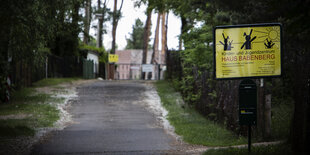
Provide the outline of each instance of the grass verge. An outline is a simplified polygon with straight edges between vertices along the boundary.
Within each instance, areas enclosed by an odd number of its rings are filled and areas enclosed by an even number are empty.
[[[61,98],[52,97],[52,95],[40,93],[36,92],[35,87],[30,88],[23,88],[19,90],[12,93],[12,97],[11,103],[7,104],[0,104],[0,137],[7,137],[30,136],[34,136],[36,128],[51,127],[59,118],[59,112],[54,105],[48,103],[62,103],[64,100]],[[51,86],[66,82],[71,82],[79,78],[64,78],[58,79],[52,78],[54,79],[46,79],[39,81],[34,84],[36,88],[37,87]]]
[[[78,80],[81,78],[47,78],[49,79],[44,79],[37,82],[33,84],[35,87],[39,87],[50,86],[57,85],[63,83],[70,83],[76,80]]]
[[[289,137],[290,132],[290,128],[293,115],[294,105],[291,103],[287,103],[285,104],[276,104],[276,105],[272,107],[272,115],[271,119],[272,123],[271,129],[272,131],[272,135],[274,139],[287,139],[287,137]]]
[[[251,153],[249,153],[247,148],[236,148],[218,149],[212,149],[208,151],[207,151],[202,155],[250,155],[248,154],[253,155],[292,155],[294,154],[290,148],[292,147],[288,144],[284,143],[283,144],[264,146],[260,146],[252,147],[251,149]]]
[[[239,137],[230,131],[219,125],[209,120],[208,120],[193,109],[183,106],[178,102],[182,100],[182,98],[179,93],[175,92],[175,91],[170,85],[167,81],[159,81],[155,83],[155,84],[162,103],[165,108],[169,112],[168,119],[171,124],[175,128],[175,132],[179,135],[183,137],[183,140],[189,143],[210,146],[229,146],[233,145],[246,144],[247,142],[246,138],[242,137]]]

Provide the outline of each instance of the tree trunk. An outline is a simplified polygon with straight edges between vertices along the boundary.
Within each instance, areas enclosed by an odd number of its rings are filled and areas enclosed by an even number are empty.
[[[156,23],[155,35],[153,47],[153,52],[151,61],[153,64],[157,64],[158,62],[158,57],[159,53],[158,55],[159,38],[159,29],[160,21],[161,13],[158,13],[157,24]]]
[[[183,41],[182,36],[185,32],[186,34],[187,29],[186,28],[187,23],[186,19],[182,14],[181,17],[181,33],[179,39],[179,51],[181,51],[183,47]]]
[[[265,119],[264,115],[265,107],[265,80],[261,79],[258,79],[258,82],[257,82],[259,86],[257,88],[258,95],[257,102],[257,131],[260,136],[264,137],[265,133]]]
[[[160,21],[161,13],[158,13],[157,23],[156,25],[155,36],[153,46],[153,51],[151,59],[151,63],[155,65],[155,70],[152,72],[156,75],[152,75],[155,76],[155,79],[159,78],[157,77],[158,73],[157,73],[158,71],[156,63],[157,65],[158,63],[158,58],[159,52],[158,54],[159,38],[159,29]],[[152,73],[151,74],[150,72],[148,76],[150,77]]]
[[[79,2],[74,2],[74,4],[72,12],[73,12],[72,15],[72,26],[74,30],[73,32],[72,30],[72,35],[75,40],[74,41],[74,47],[72,48],[73,50],[71,54],[69,55],[73,54],[71,55],[76,55],[78,51],[77,47],[78,47],[79,42],[78,41],[78,35],[80,31],[79,30],[79,23],[78,25],[79,19],[79,11],[81,3]]]
[[[307,120],[306,125],[307,123],[306,128],[307,128],[306,133],[306,146],[309,146],[310,142],[310,94],[309,96],[310,92],[310,74],[308,71],[308,79],[306,88],[309,90],[306,90],[306,94],[308,91],[307,104],[306,102],[307,108]],[[310,151],[310,147],[307,147],[306,150],[306,151],[309,155]],[[308,65],[309,66],[310,68],[310,65]]]
[[[103,23],[105,19],[106,7],[107,7],[106,4],[107,0],[105,0],[103,4],[102,14],[101,17],[98,17],[98,25],[97,30],[98,28],[97,36],[98,34],[97,39],[97,47],[99,48],[103,47]],[[101,10],[101,0],[98,0],[98,10]]]
[[[114,4],[113,17],[113,21],[112,36],[112,48],[110,53],[113,54],[115,54],[116,46],[116,32],[118,24],[118,23],[120,16],[121,10],[123,5],[123,1],[125,0],[122,0],[121,5],[119,11],[117,8],[117,0],[114,0]]]
[[[115,54],[116,46],[116,32],[118,23],[120,16],[121,11],[123,4],[123,2],[124,0],[121,1],[120,9],[118,11],[117,6],[117,0],[114,0],[114,6],[113,15],[113,19],[112,36],[112,48],[110,52],[111,54]],[[111,79],[114,79],[115,69],[115,65],[113,64],[111,64],[110,70],[111,68],[110,75]]]
[[[88,44],[89,38],[90,23],[91,21],[91,0],[87,0],[86,2],[85,9],[85,13],[84,28],[84,35],[83,42],[84,44]]]
[[[293,95],[295,108],[294,109],[294,114],[292,124],[291,136],[290,139],[292,143],[292,147],[295,152],[301,154],[307,152],[307,150],[309,154],[309,145],[308,147],[309,141],[309,129],[310,131],[309,124],[309,111],[309,98],[310,69],[309,71],[310,63],[310,56],[309,51],[307,54],[301,55],[296,55],[294,69],[295,75],[294,73],[294,78],[293,85],[294,93]]]
[[[168,31],[168,20],[169,12],[167,12],[166,15],[165,32],[165,52],[166,50],[165,55],[165,59],[166,61],[166,56],[168,49],[168,43],[167,45],[168,37],[167,39]]]
[[[102,40],[103,33],[103,25],[102,27],[103,23],[103,19],[101,18],[99,18],[98,21],[98,33],[97,31],[98,38],[97,43],[97,47],[100,48],[104,45],[102,45],[103,39]]]
[[[264,132],[264,139],[265,139],[269,140],[271,137],[271,100],[272,96],[271,94],[267,94],[265,97],[265,107],[264,116],[265,122],[264,129],[265,127]]]
[[[113,17],[113,21],[112,25],[113,23],[112,34],[112,48],[110,53],[113,54],[115,53],[116,43],[116,35],[117,21],[116,23],[117,19],[116,20],[117,16],[117,0],[114,0],[114,4]]]
[[[165,11],[162,15],[162,42],[161,57],[161,62],[159,63],[164,64],[165,64],[165,60],[166,44],[166,24],[165,26],[166,22],[166,15]]]
[[[97,27],[98,25],[97,30],[97,43],[96,45],[98,48],[102,47],[102,26],[103,22],[102,18],[98,17],[98,22]],[[101,0],[98,0],[97,3],[98,6],[98,10],[101,10]]]
[[[147,11],[147,15],[146,24],[144,29],[143,44],[143,51],[142,64],[146,64],[147,57],[148,47],[149,38],[150,34],[151,24],[152,8],[151,10],[148,6]],[[143,72],[142,75],[142,80],[146,79],[145,78],[145,72]]]

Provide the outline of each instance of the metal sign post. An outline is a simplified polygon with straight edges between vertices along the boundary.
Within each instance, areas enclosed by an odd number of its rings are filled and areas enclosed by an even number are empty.
[[[248,125],[248,152],[251,152],[251,125]]]
[[[239,86],[239,125],[248,125],[248,150],[251,151],[251,126],[257,124],[257,88],[256,83],[247,78],[278,77],[282,75],[282,25],[279,23],[264,23],[262,24],[249,24],[243,25],[221,26],[215,27],[213,32],[214,68],[214,78],[218,80],[233,79],[244,79]]]
[[[282,34],[282,28],[281,24],[277,23],[271,23],[267,24],[253,24],[245,25],[223,26],[217,26],[214,30],[214,62],[215,78],[218,79],[246,78],[253,77],[276,77],[281,76],[282,72],[281,61],[281,56],[282,46],[281,42]]]
[[[250,153],[251,149],[251,127],[252,125],[256,125],[257,121],[257,88],[256,83],[249,79],[246,79],[242,81],[239,86],[239,124],[242,125],[248,125],[248,150]]]

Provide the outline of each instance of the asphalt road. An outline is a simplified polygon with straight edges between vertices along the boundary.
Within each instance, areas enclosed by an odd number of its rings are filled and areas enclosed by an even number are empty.
[[[154,114],[146,110],[144,100],[145,98],[146,84],[138,81],[97,81],[97,82],[84,85],[78,88],[78,100],[71,104],[70,112],[73,118],[73,123],[63,130],[53,132],[41,142],[34,147],[31,154],[114,154],[174,154],[176,139],[159,126]]]

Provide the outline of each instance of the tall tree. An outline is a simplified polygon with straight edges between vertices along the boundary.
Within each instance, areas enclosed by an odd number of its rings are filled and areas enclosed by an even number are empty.
[[[53,14],[52,18],[56,18],[53,24],[55,24],[55,28],[53,30],[52,28],[54,35],[55,39],[51,40],[50,41],[49,45],[51,50],[53,54],[60,56],[69,56],[78,55],[78,48],[77,50],[78,42],[79,38],[78,37],[79,32],[81,32],[81,28],[80,24],[81,18],[79,14],[79,10],[83,3],[83,0],[67,0],[63,1],[60,0],[56,1],[54,6],[50,6],[53,13]]]
[[[147,46],[149,39],[148,34],[149,36],[151,25],[151,21],[152,11],[155,10],[159,12],[159,13],[163,13],[166,8],[166,1],[164,0],[141,0],[137,2],[138,6],[142,3],[147,4],[147,9],[146,11],[147,17],[144,34],[144,39],[143,54],[142,63],[146,64],[147,54],[148,46]],[[145,73],[142,74],[142,79],[146,78],[145,77]],[[153,57],[152,59],[154,60],[154,57],[152,56]]]
[[[125,40],[127,41],[126,49],[142,49],[143,47],[143,38],[144,26],[143,22],[139,19],[136,19],[135,23],[136,24],[132,26],[132,33],[130,34],[130,38]]]
[[[114,54],[116,49],[116,32],[118,24],[118,22],[121,17],[121,11],[123,4],[123,2],[124,0],[121,1],[121,4],[119,9],[117,9],[117,0],[114,0],[114,5],[113,16],[113,20],[112,27],[113,25],[112,32],[112,46],[111,53]]]
[[[166,38],[167,40],[166,35],[166,14],[167,13],[163,12],[162,17],[162,41],[161,39],[162,43],[162,47],[160,57],[161,62],[159,63],[164,64],[165,64],[165,60],[166,44]]]
[[[82,0],[75,0],[77,1],[73,1],[72,16],[72,21],[71,25],[72,29],[72,46],[73,44],[72,51],[73,49],[72,54],[74,55],[78,55],[78,48],[79,40],[78,35],[81,31],[80,24],[79,26],[79,22],[81,19],[79,14],[79,10],[82,4]]]
[[[89,44],[88,43],[90,39],[89,38],[89,34],[91,19],[91,0],[86,0],[85,5],[85,11],[84,26],[84,31],[83,35],[84,35],[83,39],[83,43],[85,44]]]
[[[1,22],[0,27],[0,82],[2,83],[10,71],[12,72],[13,67],[9,68],[9,65],[21,64],[21,63],[33,70],[40,66],[45,59],[46,54],[49,53],[60,56],[69,56],[78,55],[78,35],[81,31],[79,22],[81,21],[79,14],[79,10],[84,1],[85,0],[32,0],[34,1],[25,0],[15,1],[5,0],[1,2],[0,11],[0,18]],[[26,79],[18,80],[13,78],[12,77],[13,82],[19,82],[14,84],[18,86],[19,84],[26,85],[31,84],[31,77]],[[12,60],[9,64],[8,59]],[[0,91],[3,91],[1,86]]]
[[[101,0],[98,0],[97,3],[97,10],[95,11],[96,15],[95,13],[97,20],[98,18],[97,31],[97,44],[96,46],[100,48],[101,47],[103,47],[103,34],[106,32],[104,28],[104,22],[108,20],[110,18],[106,16],[109,14],[109,8],[108,10],[107,5],[108,1],[106,0],[102,3],[101,4]]]
[[[97,45],[95,46],[99,47],[97,48],[102,47],[102,38],[103,30],[102,32],[103,26],[103,18],[105,17],[101,17],[103,16],[99,13],[101,10],[101,0],[98,0],[97,3],[97,10],[98,8],[97,13],[98,13],[97,16],[98,20],[97,29]],[[106,0],[105,0],[104,5],[105,7]]]
[[[151,58],[151,64],[156,64],[160,63],[159,60],[159,58],[160,54],[158,49],[159,47],[159,30],[161,15],[161,13],[158,13],[157,22],[156,24],[155,35],[153,46],[153,52]],[[155,72],[155,77],[157,80],[158,70],[158,69],[155,69],[154,74]],[[148,75],[148,77],[151,77],[152,76],[151,73],[152,75],[151,71]],[[158,67],[157,64],[155,68]]]
[[[161,15],[163,14],[159,13],[158,12],[157,23],[156,22],[155,36],[153,46],[153,52],[151,60],[151,63],[156,64],[160,63],[159,62],[159,55],[160,55],[158,50],[159,46],[159,30]]]
[[[143,45],[143,51],[142,60],[142,64],[146,64],[148,48],[149,36],[150,36],[151,24],[152,11],[153,9],[149,6],[148,5],[147,12],[147,16],[146,23],[144,28]],[[145,79],[145,72],[143,72],[142,77],[142,79]]]

